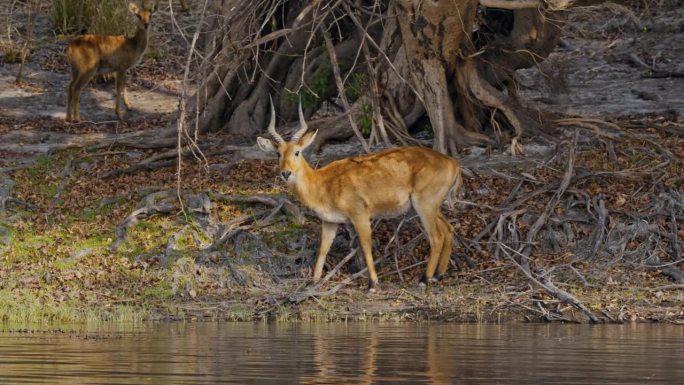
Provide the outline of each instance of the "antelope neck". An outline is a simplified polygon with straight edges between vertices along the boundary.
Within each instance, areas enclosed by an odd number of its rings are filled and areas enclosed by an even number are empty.
[[[136,44],[134,45],[143,51],[144,51],[148,43],[149,37],[148,30],[142,27],[138,26],[135,35],[129,40],[131,40]]]
[[[317,206],[318,200],[318,190],[317,171],[311,167],[305,159],[304,159],[297,175],[294,186],[292,188],[299,199],[301,201],[306,205],[310,207]]]

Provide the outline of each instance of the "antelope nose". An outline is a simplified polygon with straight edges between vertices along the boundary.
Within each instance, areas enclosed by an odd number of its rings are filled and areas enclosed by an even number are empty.
[[[281,171],[281,175],[284,180],[287,181],[291,174],[292,174],[291,171]]]

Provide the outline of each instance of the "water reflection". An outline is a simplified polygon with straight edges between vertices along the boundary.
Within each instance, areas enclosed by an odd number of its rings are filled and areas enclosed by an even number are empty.
[[[150,324],[129,331],[95,330],[64,334],[36,333],[32,334],[0,333],[0,383],[100,384],[104,383],[189,384],[217,382],[242,384],[246,383],[361,384],[428,383],[432,384],[484,382],[505,384],[520,383],[585,383],[589,384],[676,383],[684,377],[684,328],[670,325],[624,325],[616,326],[544,325],[367,324],[301,324],[202,323],[196,324]]]

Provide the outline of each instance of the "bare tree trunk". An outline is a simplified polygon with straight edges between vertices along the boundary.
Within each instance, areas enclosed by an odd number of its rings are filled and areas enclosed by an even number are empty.
[[[454,103],[448,89],[449,84],[448,79],[454,78],[454,72],[464,57],[473,51],[470,41],[470,36],[478,5],[477,0],[426,2],[418,0],[402,0],[397,2],[397,15],[401,29],[402,41],[410,64],[412,84],[418,92],[432,124],[435,138],[433,148],[444,153],[449,151],[449,141],[453,140],[460,146],[475,144],[486,144],[490,139],[479,133],[466,130],[462,125],[456,122],[453,109]]]
[[[556,15],[530,0],[525,2],[502,2],[503,6],[515,3],[514,10],[492,10],[482,7],[477,0],[426,1],[416,0],[343,2],[320,0],[309,2],[281,2],[274,0],[258,3],[223,0],[212,3],[216,16],[207,28],[212,32],[207,41],[197,93],[188,105],[189,115],[200,132],[223,130],[239,141],[251,140],[265,128],[269,95],[275,99],[278,121],[284,123],[297,120],[296,104],[302,100],[307,120],[324,105],[328,116],[331,111],[344,112],[340,100],[349,99],[349,114],[360,130],[383,142],[396,141],[403,144],[409,142],[418,122],[427,116],[434,136],[433,147],[441,152],[455,154],[459,148],[472,145],[488,145],[501,138],[495,134],[502,128],[513,132],[515,140],[519,141],[525,127],[534,126],[518,101],[515,91],[515,70],[531,66],[544,59],[554,49],[560,35]],[[320,127],[327,131],[320,139],[350,135],[354,132],[346,127],[338,134],[329,131],[343,128],[343,120],[335,119],[340,125]],[[330,45],[334,47],[334,56],[329,53]],[[370,122],[371,127],[364,127],[363,121]],[[477,18],[479,6],[483,17]],[[331,37],[326,44],[323,35]],[[337,87],[340,79],[344,87]]]

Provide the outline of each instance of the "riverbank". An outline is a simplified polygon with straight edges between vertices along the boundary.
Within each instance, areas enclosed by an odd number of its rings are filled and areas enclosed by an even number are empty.
[[[27,64],[23,83],[13,83],[19,64],[3,59],[0,81],[0,321],[16,324],[195,319],[247,321],[262,320],[314,322],[370,320],[476,322],[562,321],[567,322],[618,322],[641,321],[684,322],[682,256],[684,241],[684,124],[684,86],[680,77],[645,70],[632,55],[675,73],[684,71],[681,59],[682,31],[663,14],[642,19],[645,29],[628,17],[617,18],[610,29],[567,29],[563,46],[537,69],[522,73],[521,96],[540,110],[558,114],[550,120],[552,138],[525,137],[523,156],[512,156],[507,149],[464,149],[460,162],[468,171],[456,208],[444,210],[455,229],[454,259],[445,280],[424,290],[416,287],[429,248],[414,214],[375,225],[374,248],[382,290],[368,295],[359,256],[336,268],[356,245],[351,231],[341,228],[328,259],[328,271],[336,271],[321,287],[307,287],[318,239],[319,221],[295,204],[277,178],[277,161],[260,153],[252,143],[235,143],[220,134],[207,135],[200,147],[205,157],[186,152],[179,178],[174,147],[151,149],[139,138],[166,126],[173,128],[180,88],[180,68],[161,68],[156,57],[147,57],[135,71],[128,91],[134,109],[125,123],[113,120],[112,85],[95,85],[84,95],[82,108],[92,121],[75,124],[64,124],[64,98],[68,77],[63,57],[64,40],[42,32]],[[326,145],[320,154],[307,154],[312,164],[322,164],[360,151],[354,142]],[[171,63],[178,63],[180,48],[156,50],[175,55]],[[174,31],[170,21],[154,28]],[[191,13],[179,21],[187,26],[193,22]],[[37,29],[49,27],[44,19]]]
[[[229,166],[230,160],[214,157],[206,164],[190,160],[183,165],[183,213],[175,193],[175,169],[169,168],[118,175],[113,170],[127,170],[155,152],[119,148],[66,150],[42,156],[31,166],[6,172],[3,182],[8,193],[2,218],[3,240],[0,274],[0,317],[3,321],[56,323],[98,320],[151,320],[198,319],[310,321],[369,320],[439,320],[457,322],[497,322],[557,320],[585,322],[583,313],[554,297],[544,287],[527,278],[514,258],[506,257],[505,248],[494,248],[497,227],[523,231],[536,217],[525,214],[543,208],[563,175],[568,157],[561,146],[559,151],[540,151],[537,158],[531,153],[524,162],[509,155],[464,157],[463,163],[477,174],[466,179],[464,191],[456,210],[446,212],[456,227],[455,257],[469,256],[453,262],[447,279],[426,289],[416,288],[428,248],[415,216],[377,223],[374,251],[385,258],[379,265],[381,291],[367,295],[365,278],[350,279],[363,263],[351,261],[321,287],[306,293],[318,237],[318,219],[302,214],[302,222],[278,206],[287,193],[276,178],[276,160],[245,160]],[[580,143],[575,167],[577,175],[586,175],[586,179],[571,184],[567,200],[554,209],[558,224],[551,223],[541,245],[532,255],[529,263],[557,286],[576,297],[604,322],[647,321],[683,322],[683,291],[656,266],[650,266],[640,253],[666,250],[669,233],[668,217],[652,212],[656,190],[645,182],[656,178],[666,188],[681,189],[683,139],[663,131],[630,131],[637,141],[671,153],[676,160],[664,164],[658,159],[647,159],[646,152],[629,139],[616,144],[617,162],[611,161],[609,152],[592,144],[589,135]],[[578,197],[590,197],[612,217],[594,257],[588,258],[596,224],[571,207]],[[346,231],[340,231],[329,258],[329,270],[355,245]],[[645,228],[635,227],[629,216],[654,217]],[[203,205],[193,206],[192,199],[203,199]],[[572,226],[565,234],[563,222]],[[511,202],[525,201],[513,208]],[[683,228],[675,234],[681,240]]]

